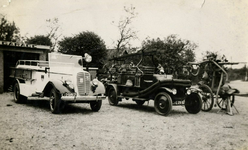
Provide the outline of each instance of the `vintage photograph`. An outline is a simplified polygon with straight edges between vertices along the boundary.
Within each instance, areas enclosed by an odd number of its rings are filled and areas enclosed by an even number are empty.
[[[62,150],[66,149],[81,150],[186,150],[248,150],[248,20],[248,0],[139,0],[135,1],[127,0],[32,0],[0,0],[0,145],[0,149],[7,150]]]

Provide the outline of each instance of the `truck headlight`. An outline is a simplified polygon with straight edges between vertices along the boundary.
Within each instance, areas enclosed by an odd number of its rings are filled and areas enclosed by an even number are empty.
[[[72,84],[73,83],[69,80],[67,80],[64,82],[68,85]]]
[[[74,89],[72,81],[68,80],[65,80],[65,83],[69,88]]]
[[[187,95],[190,95],[192,93],[191,89],[188,89],[187,91]]]
[[[92,85],[96,87],[98,86],[98,80],[97,79],[93,79],[92,81]]]
[[[174,87],[172,90],[172,94],[175,95],[177,94],[177,91]]]

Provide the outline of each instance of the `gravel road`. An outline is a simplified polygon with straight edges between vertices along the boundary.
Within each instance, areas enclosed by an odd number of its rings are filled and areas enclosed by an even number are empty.
[[[62,114],[55,115],[50,112],[48,102],[44,101],[30,101],[26,104],[17,104],[13,102],[12,93],[5,93],[0,95],[0,148],[13,150],[30,149],[36,150],[59,149],[73,149],[78,150],[87,149],[104,150],[108,149],[113,150],[145,149],[150,150],[152,149],[157,150],[165,149],[174,150],[184,149],[195,150],[201,149],[206,150],[248,150],[248,97],[236,97],[235,105],[239,112],[239,114],[234,110],[235,116],[229,116],[223,111],[218,112],[219,108],[215,107],[209,112],[201,112],[197,114],[190,114],[181,106],[175,106],[169,116],[161,116],[156,113],[153,106],[153,101],[146,103],[142,106],[137,106],[135,102],[125,100],[117,106],[109,106],[107,99],[103,101],[102,109],[98,112],[92,112],[88,104],[72,104],[68,105]]]

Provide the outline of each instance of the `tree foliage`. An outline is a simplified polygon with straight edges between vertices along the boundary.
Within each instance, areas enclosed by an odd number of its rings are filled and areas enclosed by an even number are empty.
[[[118,53],[120,53],[129,46],[130,48],[130,40],[137,38],[136,33],[136,31],[134,31],[131,25],[133,20],[137,15],[137,13],[135,11],[135,7],[132,6],[132,5],[129,7],[125,7],[124,5],[124,10],[126,14],[126,16],[125,17],[120,19],[117,26],[119,31],[119,38],[116,43],[117,54]]]
[[[101,61],[102,62],[105,59],[107,54],[106,49],[106,47],[104,41],[97,35],[93,32],[87,31],[86,32],[82,32],[72,37],[65,37],[60,41],[58,41],[58,51],[62,53],[69,54],[79,55],[84,56],[85,53],[87,53],[91,55],[92,57],[92,62],[88,65],[90,66],[101,67],[102,65]]]
[[[233,69],[232,66],[224,66],[224,69],[227,71],[228,75],[228,79],[231,80],[247,80],[247,76],[248,70],[246,66],[246,65],[245,63],[244,67],[237,69],[238,68]],[[220,61],[224,62],[228,62],[228,61],[225,56],[226,55],[222,55],[217,52],[210,51],[206,51],[203,55],[203,60],[206,59],[211,59]]]
[[[27,37],[26,43],[29,44],[46,45],[51,47],[52,45],[51,39],[47,36],[41,35],[35,35],[34,37],[28,38]]]
[[[16,42],[19,38],[19,29],[15,24],[15,22],[10,23],[10,22],[6,20],[8,19],[5,19],[4,15],[1,19],[0,26],[0,40],[5,41],[11,41]]]
[[[229,68],[228,69],[227,73],[228,71],[229,80],[242,80],[247,81],[247,76],[248,70],[246,66],[247,65],[243,65],[245,66],[239,69],[235,69]]]
[[[198,46],[194,43],[188,40],[183,40],[179,38],[175,35],[169,35],[169,36],[165,38],[162,41],[160,38],[154,39],[146,39],[146,40],[142,42],[142,49],[148,50],[152,49],[156,49],[159,51],[159,55],[155,55],[154,57],[156,62],[167,68],[171,68],[175,71],[181,69],[183,65],[184,65],[188,62],[196,61],[195,60],[195,55],[194,51],[197,47]]]

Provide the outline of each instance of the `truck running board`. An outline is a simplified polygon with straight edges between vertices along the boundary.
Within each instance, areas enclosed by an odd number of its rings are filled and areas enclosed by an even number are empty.
[[[27,97],[27,100],[45,100],[49,101],[51,99],[48,97]]]

